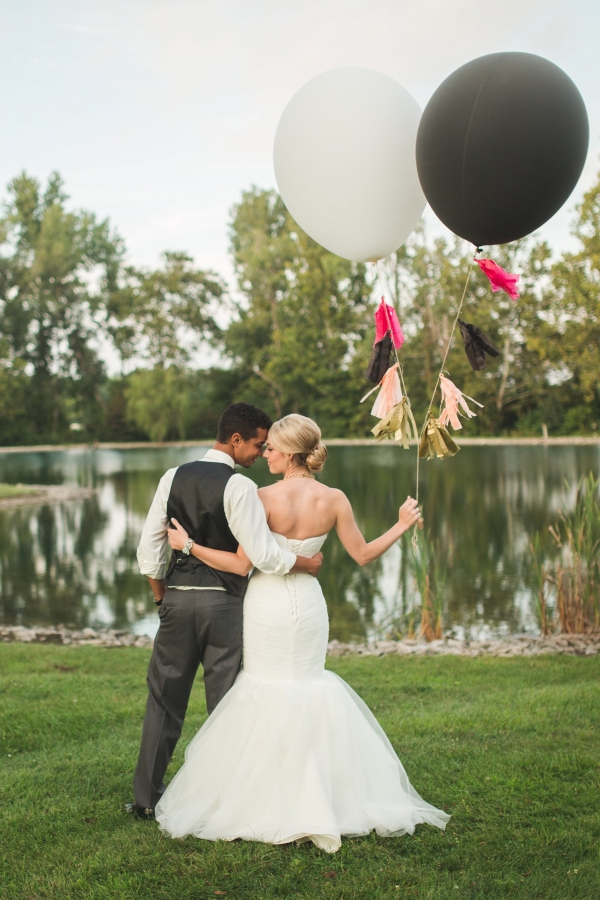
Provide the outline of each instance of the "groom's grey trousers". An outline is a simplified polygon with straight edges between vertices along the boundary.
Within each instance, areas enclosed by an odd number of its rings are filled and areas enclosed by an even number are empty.
[[[209,715],[233,684],[240,668],[242,652],[242,630],[243,598],[222,591],[208,590],[168,590],[158,611],[160,622],[147,675],[148,696],[139,757],[134,780],[135,804],[140,807],[154,809],[165,787],[163,778],[181,732],[194,679],[199,665],[203,665],[207,707]]]

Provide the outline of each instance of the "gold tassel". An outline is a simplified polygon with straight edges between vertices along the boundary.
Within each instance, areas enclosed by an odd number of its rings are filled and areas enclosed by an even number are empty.
[[[426,425],[419,447],[418,454],[420,458],[425,458],[432,459],[436,457],[443,459],[454,456],[460,448],[454,441],[444,426],[440,424],[439,420],[435,419],[432,413],[429,413]]]
[[[418,431],[408,397],[404,396],[400,402],[384,417],[376,424],[372,431],[376,441],[393,440],[400,442],[405,449],[409,449],[409,443],[411,439],[418,440]]]

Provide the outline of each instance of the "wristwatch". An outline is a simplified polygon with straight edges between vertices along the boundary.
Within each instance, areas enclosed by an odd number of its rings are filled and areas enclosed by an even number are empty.
[[[194,543],[193,539],[189,538],[186,542],[182,548],[182,553],[189,556]]]

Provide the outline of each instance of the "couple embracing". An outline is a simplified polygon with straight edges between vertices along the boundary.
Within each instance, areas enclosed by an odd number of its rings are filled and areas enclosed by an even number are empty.
[[[382,536],[367,544],[356,524],[347,496],[314,480],[328,456],[317,424],[296,413],[273,423],[265,412],[250,404],[237,403],[227,408],[220,419],[216,444],[202,459],[168,471],[161,480],[145,524],[138,553],[141,572],[149,577],[161,619],[147,676],[149,690],[131,812],[146,818],[156,817],[162,830],[176,839],[190,835],[209,840],[254,840],[277,844],[309,840],[328,853],[339,849],[342,835],[364,835],[373,830],[384,837],[412,833],[418,823],[427,823],[444,828],[450,816],[423,800],[413,788],[389,740],[366,705],[344,681],[324,668],[328,638],[328,615],[324,597],[316,577],[322,561],[321,547],[334,527],[344,548],[361,566],[379,557],[420,518],[416,502],[409,497],[400,509],[398,522]],[[202,663],[209,717],[186,749],[185,762],[166,789],[162,781],[182,728],[193,681]],[[258,491],[252,481],[235,471],[235,464],[247,468],[264,455],[271,473],[284,478]],[[170,565],[166,563],[169,543],[172,550]]]

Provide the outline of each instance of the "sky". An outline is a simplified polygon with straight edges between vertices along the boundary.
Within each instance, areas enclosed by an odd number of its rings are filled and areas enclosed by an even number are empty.
[[[581,180],[566,206],[539,232],[558,251],[569,248],[574,205],[594,181],[600,165],[600,3],[596,0],[501,0],[157,0],[0,0],[0,69],[2,73],[0,163],[0,187],[23,170],[43,180],[55,169],[64,177],[72,205],[109,218],[126,240],[131,263],[156,267],[164,250],[189,251],[200,267],[215,270],[232,282],[227,235],[231,207],[251,185],[275,187],[271,150],[277,122],[287,102],[305,82],[321,72],[341,66],[365,66],[385,73],[405,85],[422,108],[441,81],[466,61],[491,52],[521,50],[545,56],[563,68],[578,85],[588,108],[591,129],[590,150]],[[426,219],[435,228],[433,212]]]

